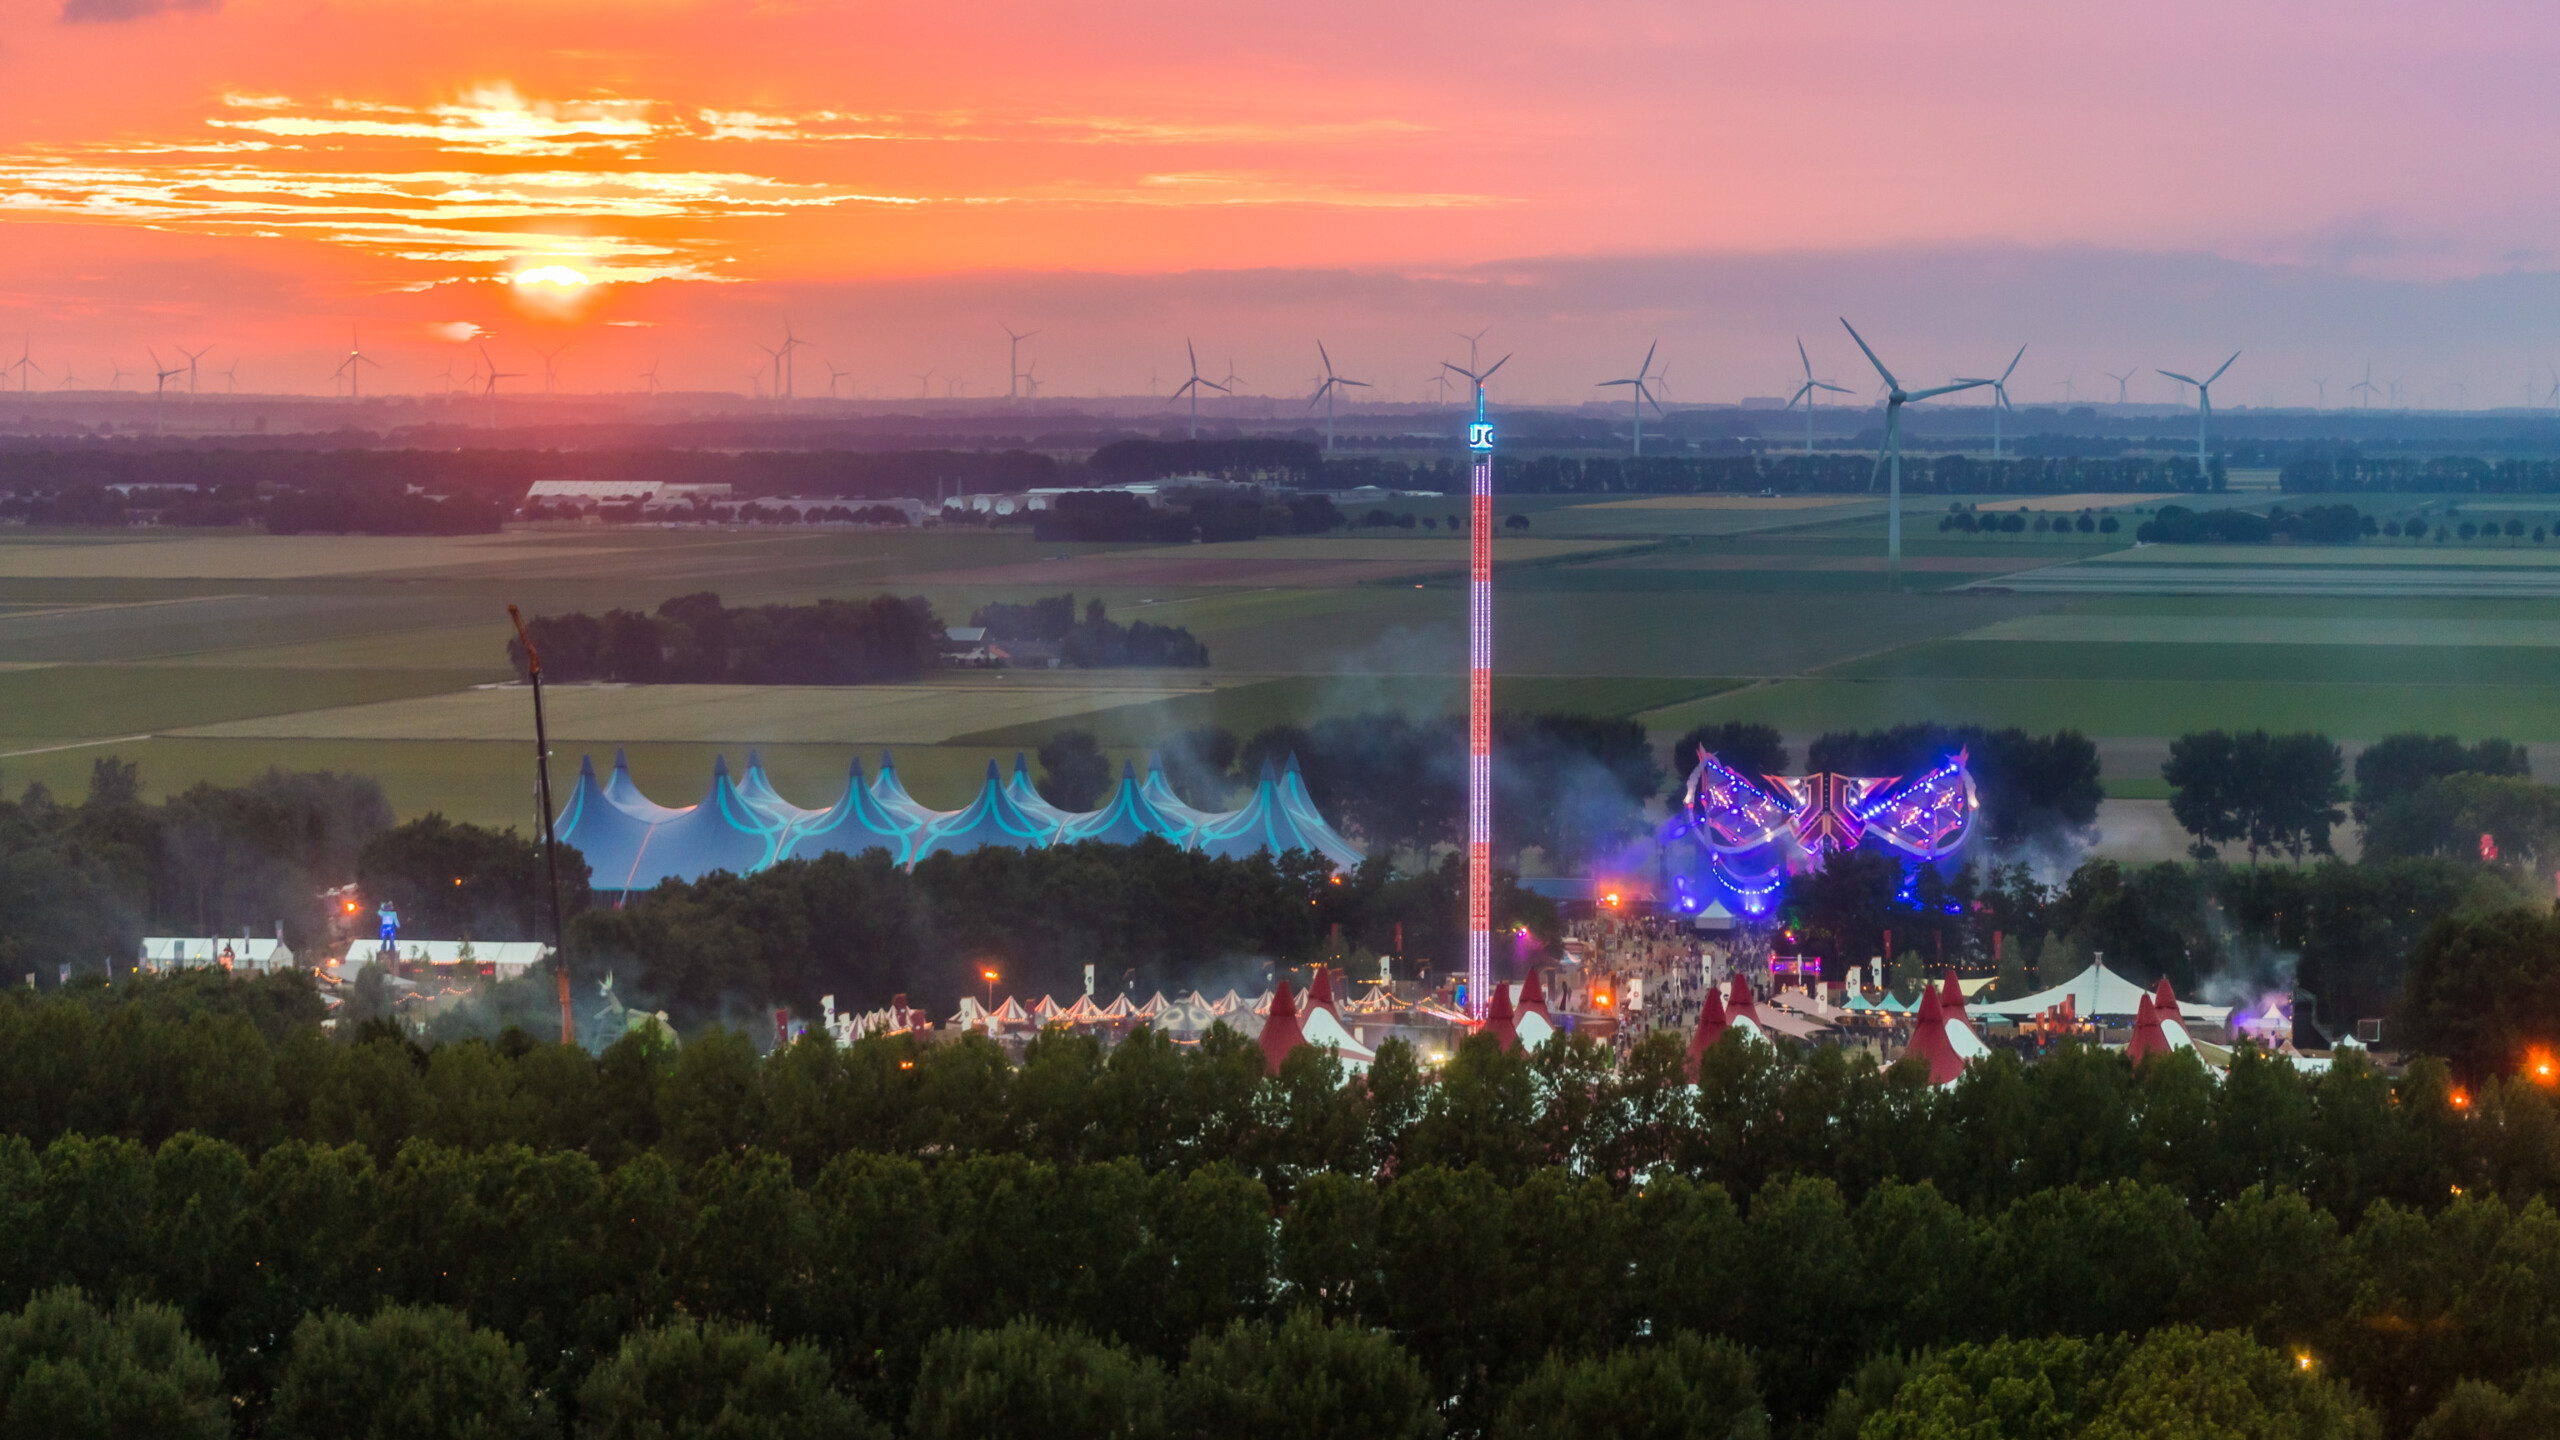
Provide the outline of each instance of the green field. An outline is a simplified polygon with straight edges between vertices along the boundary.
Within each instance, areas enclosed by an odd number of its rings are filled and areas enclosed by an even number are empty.
[[[1077,727],[1132,757],[1180,729],[1215,723],[1236,731],[1382,709],[1442,715],[1463,704],[1464,608],[1460,544],[1445,532],[1390,531],[1212,547],[1042,544],[1026,532],[630,531],[581,527],[445,540],[360,541],[177,532],[10,532],[0,543],[0,783],[76,793],[102,754],[138,761],[151,794],[286,765],[377,773],[398,809],[524,825],[532,812],[524,692],[503,688],[508,601],[536,614],[634,607],[708,589],[736,605],[891,592],[924,596],[955,625],[979,605],[1070,591],[1125,618],[1189,627],[1211,652],[1207,672],[969,674],[861,691],[691,687],[561,689],[555,711],[562,756],[628,747],[644,788],[673,804],[696,796],[715,756],[758,748],[784,791],[805,805],[833,799],[851,756],[894,744],[911,788],[938,805],[965,801],[988,760]],[[1906,514],[1907,564],[1885,566],[1881,500],[1851,495],[1793,504],[1523,495],[1498,502],[1532,528],[1501,543],[1495,613],[1498,704],[1640,717],[1665,740],[1706,719],[1762,719],[1792,734],[1926,720],[2075,728],[2132,742],[2213,726],[2307,727],[2358,740],[2409,727],[2560,742],[2560,615],[2549,598],[2375,593],[2371,581],[2452,587],[2502,575],[2554,576],[2560,546],[2126,547],[2119,537],[1968,536],[1935,529],[1948,497],[1913,500]],[[2070,562],[2090,574],[2275,576],[2295,594],[2001,594],[2010,572]],[[2265,494],[2120,500],[2120,512],[2178,503],[2271,503]],[[2155,798],[2156,780],[2110,779],[2120,797]],[[2429,497],[2382,497],[2365,508],[2414,510]],[[1437,517],[1452,504],[1419,500],[1391,506]]]

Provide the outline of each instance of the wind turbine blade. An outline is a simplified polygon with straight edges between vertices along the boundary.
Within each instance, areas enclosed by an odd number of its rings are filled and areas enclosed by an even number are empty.
[[[2003,383],[2013,375],[2015,370],[2022,359],[2025,347],[2023,344],[2017,352],[2010,365],[2003,373],[2000,378]]]
[[[1334,383],[1338,385],[1347,385],[1365,388],[1371,388],[1370,382],[1363,382],[1355,380],[1337,378]]]
[[[1481,385],[1500,369],[1512,356],[1507,354],[1492,366],[1487,368],[1477,383]]]
[[[1814,388],[1816,388],[1834,393],[1847,394],[1856,393],[1850,388],[1824,382],[1814,382]]]
[[[1319,350],[1328,378],[1333,374],[1333,368],[1330,363],[1329,355],[1319,339]]]
[[[1595,388],[1603,388],[1633,385],[1639,383],[1631,379],[1617,379],[1603,382],[1595,382]]]
[[[1796,341],[1804,374],[1808,382],[1812,380],[1809,358],[1799,336]]]
[[[1640,367],[1639,376],[1642,377],[1650,372],[1651,363],[1658,348],[1658,340],[1649,344],[1648,350],[1643,363]]]
[[[2232,356],[2224,362],[2222,366],[2216,369],[2211,377],[2204,383],[2209,384],[2216,380],[2235,363],[2240,352],[2236,350]]]
[[[2191,377],[2179,373],[2162,370],[2155,371],[2165,377],[2190,385],[2200,384]]]
[[[1812,382],[1808,382],[1800,387],[1789,399],[1786,408],[1791,409],[1800,401],[1804,400],[1815,388]]]
[[[1938,396],[1978,387],[1991,382],[1981,380],[1959,381],[1960,382],[1916,392],[1909,392],[1906,396],[1906,401],[1919,401]]]
[[[1195,380],[1197,376],[1196,348],[1187,338],[1186,343],[1186,350],[1189,357],[1190,368]]]
[[[1882,378],[1894,389],[1900,389],[1899,383],[1854,328],[1842,316],[1842,323]]]

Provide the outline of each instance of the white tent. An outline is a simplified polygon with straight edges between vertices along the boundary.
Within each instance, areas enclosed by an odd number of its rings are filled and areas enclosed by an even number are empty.
[[[1299,1017],[1302,1033],[1307,1043],[1320,1048],[1330,1046],[1335,1048],[1346,1069],[1354,1073],[1364,1071],[1375,1058],[1374,1051],[1360,1043],[1341,1023],[1330,1007],[1318,1006]]]
[[[2022,1020],[2072,1001],[2078,1016],[2135,1016],[2149,991],[2099,965],[2093,965],[2057,987],[2014,999],[1968,999],[1968,1009],[1980,1014]],[[2229,1012],[2229,1008],[2182,1001],[2178,1003],[2184,1019],[2220,1026]]]

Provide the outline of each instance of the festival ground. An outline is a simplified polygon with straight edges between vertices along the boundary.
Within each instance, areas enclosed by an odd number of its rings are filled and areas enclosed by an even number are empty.
[[[503,688],[506,601],[534,613],[653,606],[675,595],[711,589],[733,604],[880,593],[923,594],[955,625],[979,604],[1071,591],[1130,618],[1186,626],[1210,649],[1207,671],[995,672],[871,690],[561,691],[563,750],[629,748],[641,784],[671,794],[698,784],[711,756],[758,746],[779,788],[803,805],[832,799],[852,750],[895,746],[912,788],[930,804],[957,805],[987,758],[1078,727],[1127,754],[1174,730],[1212,722],[1238,731],[1362,710],[1448,711],[1463,705],[1463,544],[1420,527],[1238,545],[1158,547],[1044,544],[1022,531],[669,531],[584,527],[448,539],[365,539],[156,532],[20,533],[0,544],[0,783],[77,793],[99,755],[140,761],[149,795],[284,765],[374,772],[400,811],[525,826],[533,814],[519,692]],[[2350,743],[2406,728],[2560,744],[2560,634],[2546,623],[2560,548],[2523,541],[2353,547],[2132,547],[2124,540],[2149,504],[2116,496],[2118,534],[1970,536],[1935,529],[1946,501],[1913,502],[1902,569],[1884,563],[1882,503],[1870,497],[1798,500],[1514,496],[1498,503],[1531,523],[1497,543],[1497,703],[1639,717],[1665,742],[1710,719],[1761,719],[1793,735],[1923,720],[2080,729],[2101,738],[2114,808],[2158,803],[2157,755],[2172,735],[2210,726],[2322,730]],[[2128,808],[2101,825],[2127,835],[2158,827]],[[2416,508],[2422,497],[2359,497],[2376,514]],[[2531,526],[2560,518],[2521,499],[2510,507]],[[1397,506],[1436,521],[1453,507],[1432,499]]]

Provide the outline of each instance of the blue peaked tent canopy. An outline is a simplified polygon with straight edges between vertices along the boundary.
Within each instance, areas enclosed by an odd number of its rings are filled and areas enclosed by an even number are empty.
[[[1288,757],[1276,794],[1279,803],[1299,829],[1312,843],[1315,850],[1331,859],[1339,869],[1350,870],[1362,863],[1366,856],[1337,832],[1324,818],[1307,791],[1296,755],[1292,752]]]
[[[1228,858],[1244,859],[1266,850],[1277,856],[1293,849],[1331,858],[1337,866],[1359,863],[1360,854],[1328,830],[1322,837],[1310,833],[1280,798],[1280,781],[1266,758],[1253,798],[1241,810],[1210,819],[1193,833],[1194,844],[1206,853]]]
[[[604,797],[625,810],[652,822],[665,819],[679,812],[678,808],[658,805],[641,793],[630,779],[625,751],[617,747],[612,774],[602,789]]]
[[[989,759],[981,792],[969,806],[928,829],[917,849],[916,858],[920,860],[934,853],[968,851],[992,845],[1018,849],[1039,849],[1050,843],[1059,829],[1024,813],[1006,794],[996,761]]]
[[[1130,762],[1124,760],[1123,774],[1114,795],[1102,809],[1089,815],[1069,816],[1061,840],[1070,843],[1093,841],[1112,844],[1133,844],[1151,834],[1184,847],[1196,825],[1168,815],[1146,796]]]
[[[896,864],[905,864],[913,859],[922,828],[886,808],[865,785],[859,756],[852,760],[846,792],[834,808],[804,817],[782,844],[779,859],[810,859],[825,853],[861,854],[873,849],[886,850]]]
[[[577,850],[589,864],[593,888],[600,890],[630,889],[629,877],[635,873],[654,821],[611,798],[611,788],[598,784],[591,757],[582,757],[580,775],[555,825],[561,842]],[[628,786],[628,777],[617,754],[615,781]],[[651,805],[648,809],[669,815],[680,813]]]
[[[1025,753],[1018,751],[1012,776],[1006,787],[1007,796],[1029,817],[1054,827],[1061,826],[1078,817],[1078,813],[1064,810],[1052,804],[1039,794],[1028,776]]]
[[[956,813],[939,811],[923,805],[910,796],[897,776],[891,754],[884,749],[881,759],[881,774],[873,786],[873,794],[890,812],[913,819],[920,828],[929,828]]]
[[[1183,802],[1173,791],[1164,777],[1160,752],[1151,752],[1149,772],[1142,788],[1142,794],[1161,814],[1190,826],[1197,826],[1216,817],[1215,812],[1201,811]]]
[[[880,778],[867,786],[859,758],[851,762],[844,796],[823,812],[796,808],[774,789],[752,750],[744,775],[733,780],[724,757],[716,761],[709,791],[698,804],[677,809],[654,804],[637,790],[619,753],[611,779],[600,783],[591,757],[583,757],[579,777],[558,820],[560,838],[587,858],[595,890],[611,893],[647,890],[670,878],[690,881],[718,870],[749,875],[784,860],[881,849],[903,865],[939,852],[963,852],[991,845],[1028,849],[1078,841],[1131,845],[1151,836],[1232,859],[1299,849],[1324,856],[1346,869],[1363,858],[1316,810],[1293,759],[1284,774],[1266,763],[1250,803],[1238,811],[1210,814],[1182,805],[1153,766],[1143,784],[1129,762],[1105,806],[1091,813],[1068,813],[1045,803],[1025,804],[1016,792],[1028,786],[1027,766],[1018,766],[1011,787],[992,758],[977,797],[960,812],[934,811],[908,796],[884,752]]]
[[[801,822],[823,812],[805,810],[792,804],[775,790],[762,767],[758,752],[750,749],[745,770],[736,783],[740,798],[757,811],[788,823]]]

